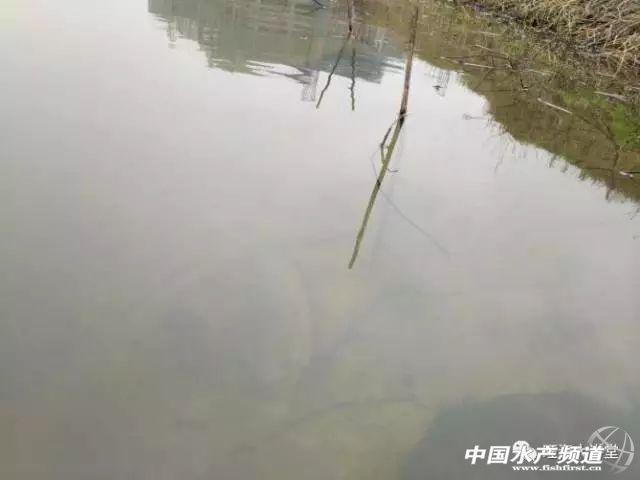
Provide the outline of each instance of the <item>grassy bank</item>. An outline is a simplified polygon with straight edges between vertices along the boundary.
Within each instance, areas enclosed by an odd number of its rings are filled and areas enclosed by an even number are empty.
[[[516,18],[534,28],[553,32],[583,54],[602,61],[619,70],[626,68],[640,70],[640,3],[636,0],[474,0],[470,2],[466,1],[462,3],[472,3]]]
[[[603,65],[599,66],[569,52],[553,39],[531,34],[517,22],[497,22],[494,15],[439,0],[421,0],[423,15],[419,26],[416,56],[428,63],[427,70],[439,94],[445,98],[450,83],[460,83],[485,98],[484,111],[470,111],[467,120],[483,122],[503,139],[502,150],[496,152],[496,169],[500,168],[503,157],[518,158],[518,145],[529,144],[545,150],[551,154],[550,167],[573,171],[579,178],[603,186],[607,200],[640,203],[640,87],[637,76],[626,72],[619,74]],[[373,1],[367,7],[367,21],[387,27],[398,36],[398,43],[409,36],[410,8],[405,0]]]

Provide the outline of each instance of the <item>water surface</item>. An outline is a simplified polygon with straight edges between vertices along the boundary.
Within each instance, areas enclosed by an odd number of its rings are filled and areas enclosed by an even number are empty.
[[[421,20],[406,119],[352,268],[347,268],[380,166],[380,142],[396,117],[401,96],[409,10],[401,3],[357,3],[356,37],[347,41],[344,8],[320,8],[312,1],[172,0],[28,0],[4,2],[0,10],[0,101],[0,199],[0,471],[3,479],[187,479],[246,480],[511,478],[511,471],[470,469],[463,454],[477,442],[580,442],[602,424],[619,424],[640,441],[640,378],[636,353],[640,346],[640,277],[638,205],[637,149],[595,112],[565,91],[542,99],[572,111],[570,115],[537,101],[542,94],[502,91],[513,76],[488,75],[444,59],[484,38],[489,46],[495,37],[453,17],[426,9]],[[598,103],[614,113],[622,106]]]

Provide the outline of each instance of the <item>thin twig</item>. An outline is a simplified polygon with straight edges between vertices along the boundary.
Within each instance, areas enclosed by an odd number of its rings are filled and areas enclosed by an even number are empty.
[[[573,112],[564,108],[546,101],[541,98],[536,99],[541,103],[549,107],[563,112],[568,114],[573,115]]]

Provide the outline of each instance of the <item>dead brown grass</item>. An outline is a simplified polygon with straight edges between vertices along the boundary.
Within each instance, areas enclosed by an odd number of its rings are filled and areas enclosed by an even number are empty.
[[[551,30],[568,41],[585,55],[599,58],[612,65],[618,70],[625,68],[640,69],[640,0],[474,0],[476,4],[501,11],[518,18],[533,27]]]

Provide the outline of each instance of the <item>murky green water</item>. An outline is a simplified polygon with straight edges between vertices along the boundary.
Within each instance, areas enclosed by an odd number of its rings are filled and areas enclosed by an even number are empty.
[[[370,215],[353,268],[347,268],[380,166],[380,142],[397,114],[402,92],[409,9],[404,4],[356,3],[356,36],[345,43],[344,9],[320,8],[311,1],[141,0],[5,0],[0,7],[0,234],[0,475],[3,480],[61,479],[362,480],[538,478],[503,467],[471,467],[463,452],[477,444],[583,442],[596,427],[619,424],[640,442],[640,255],[637,128],[628,107],[565,78],[550,80],[531,64],[515,73],[477,59],[461,66],[459,58],[479,43],[489,49],[501,43],[495,33],[452,11],[425,9],[420,25],[407,117]]]

